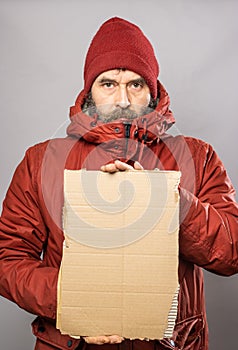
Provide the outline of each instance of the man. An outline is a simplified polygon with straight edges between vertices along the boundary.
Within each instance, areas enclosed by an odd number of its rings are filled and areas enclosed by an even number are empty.
[[[220,275],[230,275],[238,272],[237,231],[238,205],[234,198],[235,192],[222,163],[211,146],[204,142],[193,138],[180,136],[173,137],[165,133],[175,121],[172,113],[169,108],[169,97],[162,84],[158,81],[159,67],[151,44],[138,27],[131,23],[119,18],[112,18],[103,24],[93,39],[87,54],[84,71],[84,87],[70,111],[71,122],[67,130],[68,137],[64,139],[56,139],[39,144],[30,148],[16,170],[4,202],[0,225],[0,294],[18,304],[22,308],[38,316],[33,323],[33,331],[37,338],[35,350],[58,349],[132,349],[136,350],[155,349],[208,349],[208,335],[203,290],[203,277],[201,267]],[[139,171],[155,169],[178,170],[182,172],[180,187],[180,221],[179,244],[180,253],[179,272],[180,289],[178,299],[178,314],[172,339],[154,340],[134,340],[124,339],[117,335],[98,334],[98,337],[86,337],[79,340],[62,334],[55,328],[57,279],[62,255],[63,235],[61,226],[63,198],[63,169],[82,169],[111,172],[122,171],[133,168]]]

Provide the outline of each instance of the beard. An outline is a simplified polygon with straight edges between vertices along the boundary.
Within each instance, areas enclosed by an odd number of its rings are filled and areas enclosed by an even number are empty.
[[[153,99],[152,96],[149,103],[146,107],[144,106],[139,108],[137,112],[130,107],[134,107],[133,106],[129,106],[125,108],[120,107],[116,107],[115,109],[110,112],[106,113],[102,113],[99,108],[97,108],[93,99],[92,96],[91,92],[89,92],[85,99],[82,109],[82,111],[92,117],[96,116],[97,114],[97,119],[103,121],[101,122],[107,123],[120,119],[126,119],[131,121],[132,120],[138,117],[151,113],[156,107],[158,103],[158,99]]]

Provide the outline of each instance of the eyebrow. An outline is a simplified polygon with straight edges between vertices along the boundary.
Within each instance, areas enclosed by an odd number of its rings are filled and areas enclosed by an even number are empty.
[[[98,81],[99,83],[112,82],[110,83],[116,82],[114,79],[106,78],[107,77],[103,77]]]
[[[105,77],[102,77],[99,81],[100,84],[107,83],[117,83],[117,81],[116,80]],[[128,84],[130,83],[134,83],[135,85],[135,83],[140,84],[146,84],[145,79],[141,77],[140,78],[134,79],[129,81]]]
[[[130,83],[131,83],[146,84],[145,79],[141,77],[130,81]]]

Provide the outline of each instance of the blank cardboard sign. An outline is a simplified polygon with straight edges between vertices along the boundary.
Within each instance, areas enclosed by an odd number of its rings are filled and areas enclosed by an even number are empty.
[[[65,170],[64,179],[64,198],[63,221],[65,239],[62,260],[58,282],[57,326],[63,334],[69,334],[73,336],[93,336],[115,334],[121,335],[127,338],[141,338],[158,339],[171,336],[177,313],[178,273],[179,188],[180,172],[172,171],[129,171],[110,174],[97,171],[75,170]]]

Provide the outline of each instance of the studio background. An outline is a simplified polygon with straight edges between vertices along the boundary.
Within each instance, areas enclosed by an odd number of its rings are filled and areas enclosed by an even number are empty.
[[[237,134],[238,120],[237,110],[238,104],[237,88],[238,74],[238,23],[237,19],[238,5],[237,0],[209,0],[205,1],[177,0],[84,1],[70,0],[18,0],[0,0],[0,41],[1,45],[0,66],[0,104],[1,126],[0,151],[0,199],[2,203],[14,171],[29,146],[55,136],[65,136],[65,130],[69,122],[68,116],[69,106],[73,104],[76,96],[83,86],[82,74],[85,55],[92,37],[103,22],[113,16],[122,17],[139,25],[154,46],[161,69],[160,79],[168,91],[171,98],[171,106],[177,121],[173,132],[193,136],[209,142],[216,150],[228,171],[236,190],[238,190],[238,164],[237,160],[238,142]],[[211,350],[237,349],[238,276],[224,278],[205,272],[206,300],[209,325]],[[0,348],[6,350],[33,350],[34,339],[31,334],[30,323],[34,317],[20,309],[15,305],[0,297]]]

